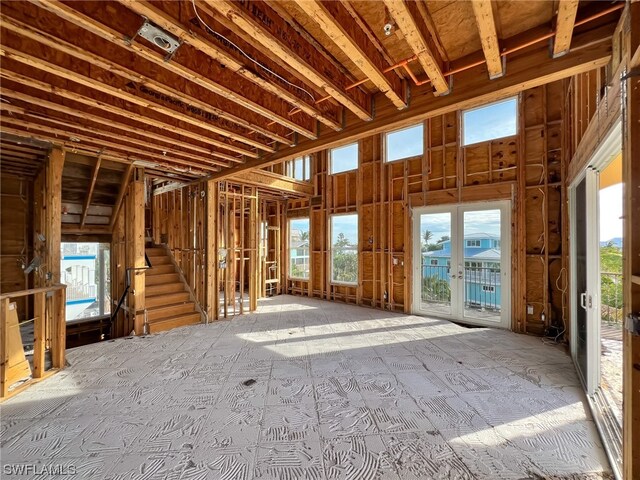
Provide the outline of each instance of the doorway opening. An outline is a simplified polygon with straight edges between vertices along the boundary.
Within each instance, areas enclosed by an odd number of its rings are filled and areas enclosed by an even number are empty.
[[[623,301],[622,247],[624,242],[622,220],[623,189],[622,183],[621,129],[619,123],[604,141],[593,157],[588,167],[573,183],[570,190],[571,211],[571,282],[572,286],[571,345],[572,355],[614,470],[620,473],[622,454],[622,396],[623,346],[622,339],[623,317],[622,311]]]
[[[476,325],[510,328],[510,201],[464,204],[452,206],[419,208],[414,211],[414,266],[414,313],[441,316],[460,322]]]

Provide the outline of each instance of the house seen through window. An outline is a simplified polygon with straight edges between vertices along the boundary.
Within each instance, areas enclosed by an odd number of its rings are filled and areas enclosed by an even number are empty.
[[[289,278],[309,279],[309,261],[310,257],[309,253],[310,237],[309,239],[310,229],[309,218],[298,218],[289,220]]]

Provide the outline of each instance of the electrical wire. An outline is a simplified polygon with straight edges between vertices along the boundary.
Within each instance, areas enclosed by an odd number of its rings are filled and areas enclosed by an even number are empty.
[[[210,33],[222,39],[230,44],[239,51],[242,55],[255,64],[287,84],[305,93],[315,102],[316,100],[313,94],[307,90],[292,83],[249,55],[237,45],[223,35],[211,28],[200,16],[198,12],[195,0],[192,0],[192,4],[197,18],[205,27]]]

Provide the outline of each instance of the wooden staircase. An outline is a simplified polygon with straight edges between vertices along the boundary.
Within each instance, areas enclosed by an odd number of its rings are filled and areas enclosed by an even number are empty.
[[[147,312],[147,333],[154,333],[183,326],[201,323],[201,315],[191,297],[187,287],[183,282],[177,268],[165,247],[156,247],[146,247],[146,252],[152,267],[146,271],[145,282],[145,301]]]

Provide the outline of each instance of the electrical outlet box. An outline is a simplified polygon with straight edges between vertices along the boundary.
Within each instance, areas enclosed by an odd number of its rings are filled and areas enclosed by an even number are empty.
[[[533,315],[534,311],[534,309],[533,305],[527,305],[527,314],[529,315]]]

